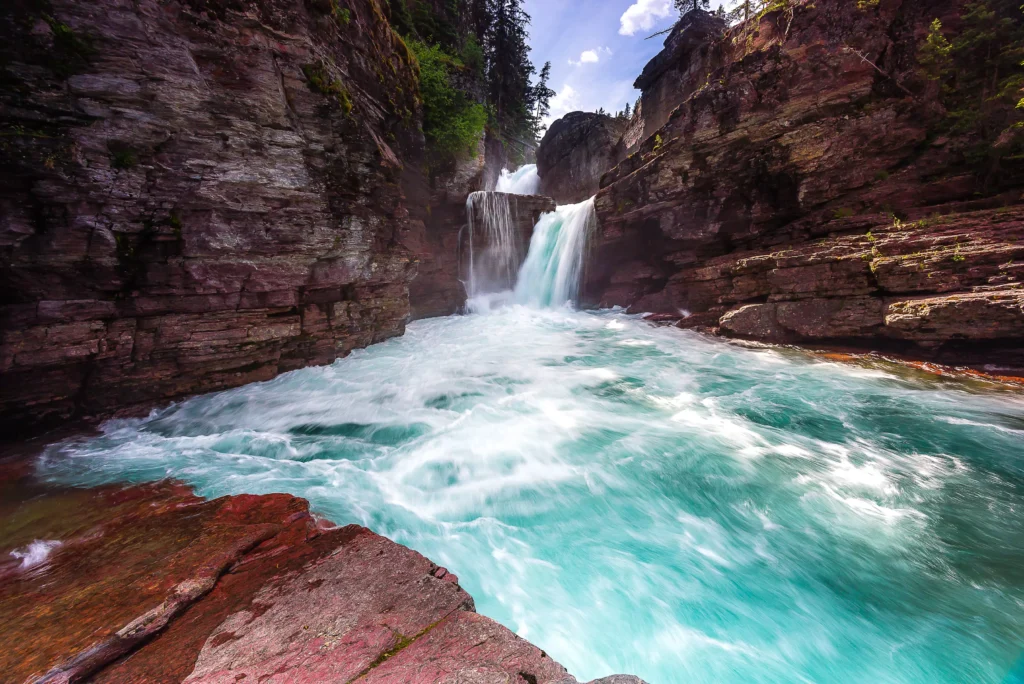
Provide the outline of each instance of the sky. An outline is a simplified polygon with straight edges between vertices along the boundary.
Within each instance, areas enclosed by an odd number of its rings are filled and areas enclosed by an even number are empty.
[[[551,100],[551,111],[545,125],[571,111],[594,111],[602,107],[610,113],[618,112],[628,103],[632,106],[640,94],[632,86],[649,60],[659,52],[667,35],[645,40],[648,36],[671,27],[678,17],[672,0],[524,0],[524,7],[532,19],[530,33],[531,57],[538,70],[549,60],[552,64],[552,75],[548,86],[558,94]]]

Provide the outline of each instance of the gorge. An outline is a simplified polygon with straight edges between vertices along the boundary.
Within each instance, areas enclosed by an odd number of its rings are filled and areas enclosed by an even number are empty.
[[[478,33],[479,7],[520,7],[517,3],[278,0],[20,0],[3,9],[0,171],[0,331],[0,644],[0,666],[18,682],[463,682],[635,684],[670,682],[1024,682],[1024,463],[1024,287],[1024,109],[1011,105],[1024,80],[960,103],[948,83],[968,93],[975,65],[964,56],[979,5],[961,2],[804,0],[761,4],[745,19],[697,10],[683,14],[636,82],[641,97],[630,115],[571,111],[536,133],[536,150],[488,92],[493,48],[497,23]],[[1024,28],[999,22],[1009,5],[992,1],[991,34],[1013,60]],[[948,38],[940,67],[926,48]],[[437,92],[458,126],[438,118]]]

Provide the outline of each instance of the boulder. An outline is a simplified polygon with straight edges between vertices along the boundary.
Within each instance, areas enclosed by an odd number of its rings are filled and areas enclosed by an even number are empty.
[[[554,122],[547,130],[537,152],[538,173],[541,179],[541,194],[552,197],[559,205],[582,202],[597,193],[602,175],[619,161],[623,154],[621,139],[627,125],[627,121],[602,114],[583,112],[572,112]]]

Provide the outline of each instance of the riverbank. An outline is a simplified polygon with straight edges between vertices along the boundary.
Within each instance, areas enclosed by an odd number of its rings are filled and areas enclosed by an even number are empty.
[[[0,609],[5,624],[0,641],[0,665],[11,682],[221,682],[242,679],[281,681],[441,682],[471,677],[529,684],[544,682],[570,684],[577,681],[545,653],[493,621],[474,612],[474,603],[455,575],[419,554],[356,525],[337,527],[310,514],[307,501],[287,494],[228,496],[206,501],[181,484],[169,481],[141,485],[68,488],[42,482],[34,476],[31,460],[6,460],[0,470]],[[616,678],[605,682],[637,683],[636,678]]]
[[[542,648],[582,680],[617,671],[633,672],[651,682],[787,681],[798,676],[817,682],[841,672],[852,682],[878,682],[877,653],[894,643],[908,644],[885,671],[893,681],[1001,681],[1018,655],[1020,583],[1008,569],[1016,566],[1020,519],[1010,514],[1024,495],[1019,459],[1024,412],[1018,392],[887,365],[862,367],[784,347],[735,342],[653,325],[618,311],[584,312],[511,306],[490,313],[415,322],[405,336],[361,351],[329,367],[304,369],[271,381],[192,399],[137,419],[111,421],[93,435],[47,449],[35,467],[49,482],[91,487],[175,477],[204,497],[289,492],[332,521],[359,523],[455,571],[479,611]]]

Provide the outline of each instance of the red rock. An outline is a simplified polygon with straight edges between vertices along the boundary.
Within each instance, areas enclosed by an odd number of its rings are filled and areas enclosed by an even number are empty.
[[[42,488],[27,478],[23,468],[0,480],[0,559],[4,581],[0,583],[0,665],[10,681],[131,683],[136,682],[307,682],[367,680],[387,682],[492,681],[576,683],[563,668],[540,650],[474,610],[473,601],[451,573],[418,554],[358,526],[331,528],[309,516],[307,502],[287,495],[237,496],[204,502],[176,483],[66,491]],[[39,539],[60,541],[44,564],[23,570],[6,551]]]
[[[930,3],[926,9],[907,0],[884,3],[868,11],[840,0],[822,0],[763,15],[749,41],[734,39],[742,27],[730,27],[722,38],[705,14],[677,26],[640,80],[645,138],[631,155],[605,174],[596,202],[599,226],[583,289],[584,303],[669,314],[685,308],[695,314],[683,324],[756,339],[802,343],[830,340],[957,363],[1024,368],[1019,295],[1024,274],[1024,207],[1019,188],[989,189],[965,165],[954,149],[968,143],[953,136],[925,145],[945,117],[935,86],[922,77],[913,57],[933,18],[955,20],[961,7],[957,2]],[[971,339],[985,340],[984,346],[964,343]]]

